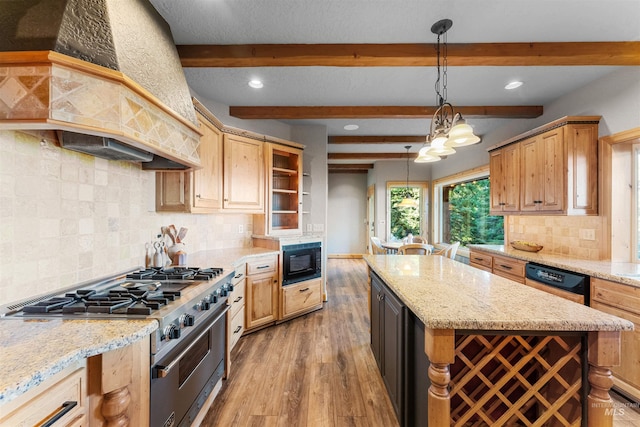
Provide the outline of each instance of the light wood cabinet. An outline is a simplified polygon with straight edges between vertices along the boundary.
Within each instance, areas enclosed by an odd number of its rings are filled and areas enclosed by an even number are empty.
[[[478,268],[523,284],[525,283],[525,272],[526,262],[509,257],[486,253],[474,249],[470,251],[469,258],[471,266]]]
[[[235,267],[235,274],[232,281],[233,287],[233,291],[229,294],[227,302],[230,307],[228,314],[229,326],[228,331],[229,347],[229,351],[235,346],[240,337],[243,333],[245,328],[246,275],[246,263]]]
[[[531,214],[598,215],[597,196],[598,152],[597,145],[599,116],[586,116],[584,117],[565,117],[520,135],[489,149],[490,153],[491,199],[490,214],[495,215],[502,215],[514,213]]]
[[[0,425],[7,426],[29,426],[42,425],[56,416],[61,416],[55,423],[56,426],[87,426],[87,377],[86,360],[83,359],[62,371],[13,400],[0,407]]]
[[[222,132],[202,114],[196,111],[201,130],[203,133],[198,150],[202,168],[190,172],[180,171],[165,171],[156,173],[156,210],[160,212],[176,212],[209,213],[218,210],[222,207],[222,179],[223,151]]]
[[[278,291],[279,287],[278,272],[278,256],[274,254],[257,258],[247,262],[246,298],[245,315],[245,326],[247,331],[260,327],[274,323],[277,319],[278,313]]]
[[[259,235],[273,235],[302,234],[302,149],[278,144],[270,143],[266,147],[267,167],[267,208],[265,214],[255,215],[254,222],[254,232]]]
[[[503,214],[511,212],[518,212],[520,205],[520,194],[519,190],[520,174],[520,149],[519,145],[515,144],[494,151],[490,153],[490,210]]]
[[[323,299],[322,286],[322,279],[318,278],[282,287],[281,319],[284,319],[305,313],[317,309],[322,308]]]
[[[224,143],[223,186],[224,191],[223,208],[257,213],[264,212],[265,175],[264,154],[264,142],[238,135],[224,134]]]
[[[555,211],[560,212],[564,210],[565,205],[564,201],[565,197],[566,180],[565,165],[565,145],[563,135],[564,128],[558,128],[521,142],[522,175],[520,208],[521,212],[534,211]]]
[[[596,278],[591,278],[591,307],[625,319],[634,323],[634,330],[621,332],[621,364],[611,368],[614,378],[614,386],[637,401],[640,400],[640,288],[624,284]]]

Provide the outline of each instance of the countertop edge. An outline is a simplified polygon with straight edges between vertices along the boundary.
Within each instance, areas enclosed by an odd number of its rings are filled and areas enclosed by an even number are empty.
[[[113,350],[125,347],[144,338],[154,332],[158,327],[158,321],[151,319],[147,320],[136,320],[135,322],[142,323],[139,328],[129,333],[101,341],[96,344],[83,347],[76,347],[60,355],[56,358],[52,358],[49,363],[23,377],[0,391],[0,405],[7,403],[34,387],[40,384],[80,359],[84,359]],[[121,324],[123,320],[106,320],[101,322],[109,323],[111,325],[116,324]],[[24,320],[14,319],[6,319],[1,322],[24,322]],[[103,329],[105,325],[96,325],[95,329]],[[64,325],[60,325],[59,328],[64,328]]]

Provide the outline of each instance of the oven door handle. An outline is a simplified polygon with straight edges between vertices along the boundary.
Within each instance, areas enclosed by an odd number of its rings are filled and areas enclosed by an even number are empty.
[[[225,305],[223,309],[202,333],[198,337],[194,339],[188,347],[184,350],[167,366],[157,365],[154,370],[155,370],[157,378],[163,378],[168,376],[170,372],[175,366],[193,347],[205,334],[209,333],[211,326],[217,322],[220,318],[226,314],[230,307]]]

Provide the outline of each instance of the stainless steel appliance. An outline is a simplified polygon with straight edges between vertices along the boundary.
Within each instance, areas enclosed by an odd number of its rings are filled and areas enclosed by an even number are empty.
[[[82,283],[58,293],[42,296],[0,307],[0,317],[11,318],[40,318],[44,317],[125,319],[148,318],[157,320],[160,326],[151,337],[150,353],[151,369],[150,400],[150,418],[152,426],[173,426],[190,425],[214,387],[224,374],[225,358],[227,295],[234,289],[231,280],[235,272],[217,268],[192,268],[176,267],[132,270],[96,281]]]
[[[282,285],[284,286],[314,278],[321,277],[322,251],[320,242],[312,242],[308,243],[285,245],[282,248],[283,274]]]
[[[525,268],[525,284],[582,304],[589,305],[590,301],[589,282],[589,276],[560,269],[529,262]]]

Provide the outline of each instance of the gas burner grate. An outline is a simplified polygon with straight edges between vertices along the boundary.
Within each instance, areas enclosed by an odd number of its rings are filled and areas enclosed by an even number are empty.
[[[186,267],[169,267],[167,268],[151,268],[134,272],[127,274],[126,278],[136,280],[210,280],[222,274],[223,272],[223,268],[212,267],[210,268]]]

